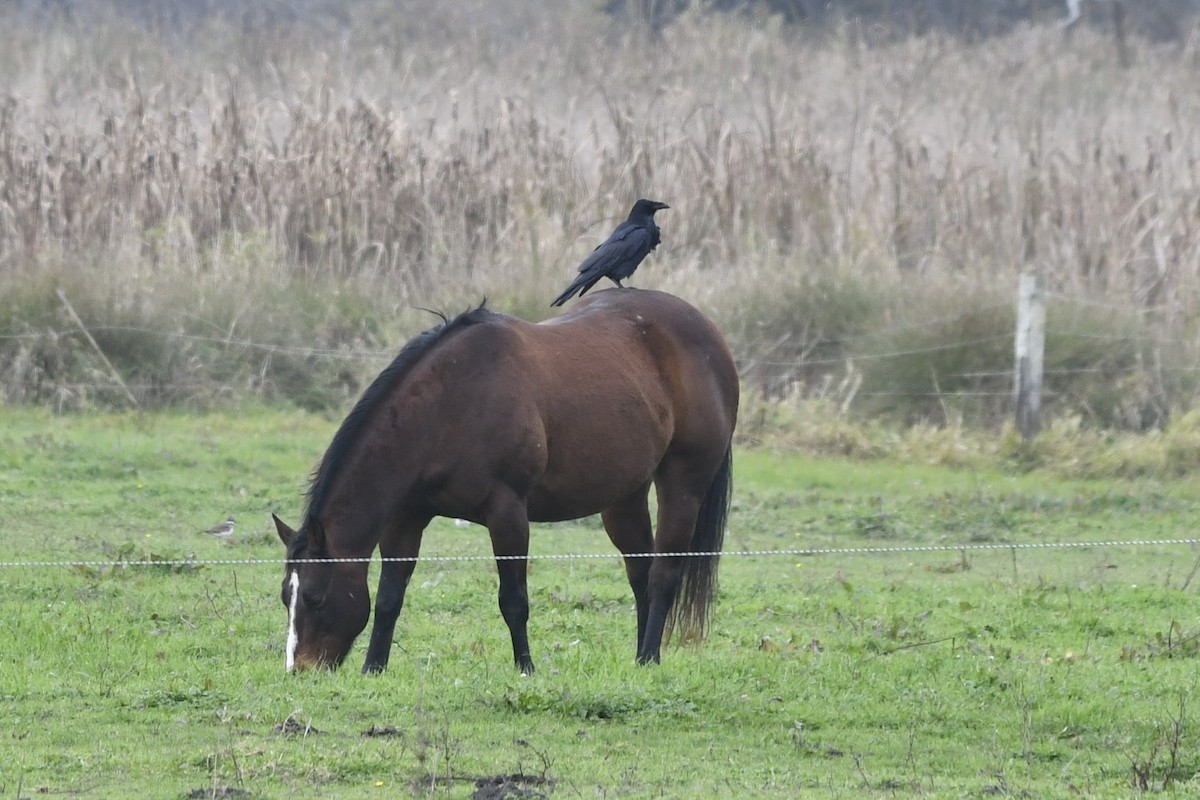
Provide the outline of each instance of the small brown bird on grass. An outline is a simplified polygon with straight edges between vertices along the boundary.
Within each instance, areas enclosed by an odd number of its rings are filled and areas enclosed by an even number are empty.
[[[235,521],[233,516],[229,516],[225,521],[215,526],[204,531],[203,532],[224,540],[229,540],[233,534],[235,526]]]

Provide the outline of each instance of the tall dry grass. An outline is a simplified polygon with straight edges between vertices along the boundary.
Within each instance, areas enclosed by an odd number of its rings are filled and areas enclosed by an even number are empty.
[[[692,15],[675,21],[657,42],[624,33],[586,3],[564,4],[556,14],[533,13],[521,3],[448,2],[431,11],[363,0],[336,25],[298,21],[255,29],[211,19],[163,29],[105,15],[39,26],[16,16],[0,27],[0,336],[0,376],[8,400],[79,405],[119,400],[111,376],[73,326],[53,290],[62,288],[113,363],[144,402],[204,402],[227,395],[298,396],[316,406],[341,404],[380,363],[326,358],[303,349],[385,353],[430,320],[412,307],[462,308],[488,296],[492,306],[537,319],[582,258],[640,195],[666,200],[664,242],[633,282],[682,294],[711,312],[731,338],[748,384],[775,396],[826,398],[848,409],[929,421],[997,421],[1006,413],[1015,279],[1024,268],[1042,270],[1051,291],[1048,409],[1114,425],[1144,428],[1194,404],[1200,284],[1200,142],[1195,49],[1133,43],[1133,67],[1120,67],[1111,41],[1091,32],[1028,29],[978,45],[927,37],[871,48],[850,34],[813,36],[770,19]]]

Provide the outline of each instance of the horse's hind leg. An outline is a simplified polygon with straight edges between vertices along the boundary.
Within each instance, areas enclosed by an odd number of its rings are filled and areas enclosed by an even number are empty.
[[[527,560],[529,545],[529,525],[527,508],[523,499],[507,493],[502,497],[493,499],[485,520],[491,539],[499,577],[499,607],[511,634],[515,664],[523,674],[530,675],[535,671],[530,652],[527,630],[529,607],[527,584]]]
[[[415,567],[415,560],[392,561],[387,559],[415,559],[418,554],[423,530],[430,517],[407,521],[383,537],[380,543],[380,553],[382,558],[372,631],[362,672],[367,674],[384,672],[388,664],[396,621],[403,605],[406,589]]]
[[[684,465],[663,463],[656,478],[658,498],[658,517],[654,548],[655,553],[690,552],[696,524],[703,496],[703,490],[696,491],[691,488],[697,482]],[[655,556],[650,564],[647,586],[647,599],[648,609],[645,635],[640,642],[637,657],[639,664],[658,663],[667,620],[681,585],[686,556]]]
[[[603,512],[602,517],[608,537],[625,557],[624,561],[628,580],[633,591],[637,618],[637,652],[640,653],[645,634],[649,608],[647,590],[652,559],[643,555],[652,552],[654,543],[648,504],[649,484],[627,499]]]

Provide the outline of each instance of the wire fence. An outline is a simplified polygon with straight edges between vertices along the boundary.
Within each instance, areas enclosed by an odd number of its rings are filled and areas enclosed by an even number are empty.
[[[304,358],[325,358],[364,361],[389,361],[395,357],[395,352],[345,349],[315,348],[264,343],[238,337],[210,336],[179,331],[166,331],[150,327],[122,325],[95,325],[87,327],[89,332],[96,333],[133,333],[169,339],[253,350],[271,354],[287,355]],[[25,340],[56,339],[81,335],[79,329],[49,329],[47,330],[0,334],[0,340]]]
[[[760,556],[845,556],[872,554],[1066,548],[1164,546],[1194,546],[1200,539],[1160,539],[1080,542],[997,544],[972,543],[894,547],[810,548],[726,551],[724,557]],[[127,325],[100,325],[88,328],[94,333],[132,333],[302,358],[387,362],[395,356],[392,351],[348,348],[330,349],[266,343],[240,337],[208,335]],[[746,366],[760,373],[788,375],[802,369],[842,366],[852,361],[883,361],[987,345],[1013,339],[1009,333],[935,343],[924,347],[898,347],[856,353],[852,358],[759,359]],[[855,391],[857,396],[887,398],[963,398],[998,399],[1012,397],[1012,390],[990,388],[1012,382],[1015,371],[1008,365],[994,369],[967,369],[938,376],[944,380],[962,380],[982,383],[974,388],[943,391],[939,385],[927,391],[878,389]],[[284,564],[283,559],[153,559],[141,560],[0,561],[0,569],[166,567]],[[970,315],[999,311],[1007,306],[999,303],[935,318],[885,327],[867,334],[842,338],[839,344],[887,341],[907,332],[948,328]],[[1107,312],[1137,315],[1178,309],[1172,306],[1144,307],[1100,303],[1052,292],[1047,295],[1061,305],[1091,308]],[[1131,338],[1061,327],[1048,329],[1053,336],[1128,343]],[[0,341],[79,336],[78,329],[0,333]],[[1076,366],[1044,370],[1047,377],[1112,373],[1110,366]],[[188,390],[205,388],[203,383],[129,383],[128,388],[139,391]],[[529,560],[565,560],[614,557],[618,554],[575,554],[499,557]],[[399,560],[438,562],[492,561],[494,556],[433,556]],[[66,385],[78,389],[118,389],[116,383],[74,382]],[[1155,345],[1185,344],[1179,340],[1136,335],[1132,340]],[[1172,369],[1181,373],[1200,373],[1200,366],[1172,365]],[[685,552],[658,555],[710,556],[716,553]],[[1056,397],[1054,389],[1046,389],[1045,396]],[[656,554],[634,554],[628,557],[651,557]],[[345,561],[372,561],[368,558]]]
[[[87,327],[91,333],[130,333],[301,358],[314,358],[369,362],[386,362],[394,359],[395,351],[345,348],[336,349],[267,343],[240,337],[208,335],[131,325],[96,325]],[[757,358],[752,361],[754,369],[780,372],[825,367],[839,367],[851,362],[884,361],[965,349],[1011,340],[1012,332],[954,340],[920,347],[858,351],[847,357]],[[859,342],[887,341],[903,334],[923,330],[937,331],[972,316],[1006,307],[998,303],[921,321],[884,327],[867,333],[841,336],[836,339],[814,338],[808,346],[836,345],[844,347]],[[1160,346],[1200,344],[1196,341],[1135,334],[1126,335],[1077,330],[1064,327],[1047,327],[1048,336],[1127,344],[1131,343]],[[1166,307],[1125,306],[1091,301],[1051,292],[1046,297],[1074,306],[1134,315],[1149,314]],[[0,341],[58,339],[80,335],[79,329],[67,329],[0,333]],[[1014,374],[1011,365],[993,370],[950,371],[939,377],[947,379],[1011,379]],[[1047,367],[1046,376],[1112,372],[1111,367]],[[1200,373],[1199,365],[1172,365],[1172,372]],[[103,388],[109,384],[77,383],[78,387]],[[974,396],[1000,396],[1003,392],[968,393]],[[165,385],[156,383],[145,388],[163,389]],[[178,388],[192,388],[186,384],[180,384]],[[941,394],[961,394],[952,391]]]
[[[986,551],[1022,551],[1066,549],[1164,547],[1200,546],[1200,538],[1146,539],[1096,540],[1073,542],[975,543],[841,547],[817,547],[715,551],[685,551],[654,553],[567,553],[512,555],[431,555],[408,557],[363,557],[290,559],[280,558],[250,558],[234,559],[172,558],[83,560],[22,560],[0,561],[0,569],[59,568],[118,569],[140,567],[174,568],[208,566],[243,566],[393,562],[416,563],[455,563],[509,561],[567,561],[623,558],[714,557],[788,557],[847,556]]]
[[[833,547],[806,547],[769,550],[730,550],[722,552],[629,553],[626,558],[680,557],[846,557],[879,554],[998,551],[1021,551],[1059,549],[1163,547],[1196,547],[1200,539],[1125,539],[1076,542],[1000,543],[963,543],[895,546]],[[384,362],[394,357],[392,351],[314,348],[265,343],[231,336],[214,336],[133,326],[92,326],[91,332],[136,333],[299,357]],[[282,566],[289,562],[281,558],[151,558],[147,559],[53,560],[0,560],[0,569],[53,568],[123,569],[137,567],[178,568],[208,566]],[[291,563],[343,563],[385,561],[434,562],[477,562],[501,560],[558,561],[620,558],[621,553],[545,553],[519,556],[472,555],[427,555],[409,558],[384,559],[377,557],[334,559],[308,559]],[[911,348],[895,348],[855,354],[852,360],[864,361],[903,358],[1011,340],[1012,334],[998,334]],[[883,341],[900,334],[952,325],[970,314],[1001,310],[1003,303],[987,307],[890,327],[851,339],[862,341]],[[1013,392],[983,388],[952,391],[862,391],[859,396],[1009,398]],[[811,358],[757,360],[752,364],[756,370],[775,369],[784,372],[795,369],[846,364],[847,359]],[[1164,310],[1093,302],[1049,292],[1055,301],[1117,313],[1141,314]],[[994,382],[1011,381],[1015,372],[1009,367],[990,370],[966,370],[948,373],[940,377]],[[80,335],[77,329],[0,334],[0,340],[29,339]],[[1128,342],[1129,338],[1061,328],[1049,330],[1054,336]],[[1084,366],[1044,370],[1047,376],[1109,373],[1111,368]],[[192,389],[199,384],[128,384],[134,390]],[[1156,344],[1180,344],[1178,340],[1134,337],[1140,341]],[[115,388],[115,384],[71,383],[76,388]],[[1196,373],[1200,367],[1174,366],[1179,372]],[[1056,394],[1050,389],[1044,393],[1051,398]]]

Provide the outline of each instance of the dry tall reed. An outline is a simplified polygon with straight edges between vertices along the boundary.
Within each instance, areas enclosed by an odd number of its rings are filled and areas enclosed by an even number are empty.
[[[371,2],[337,34],[299,23],[257,34],[211,20],[186,39],[111,19],[97,27],[14,25],[0,37],[6,77],[0,120],[0,283],[4,333],[62,331],[51,284],[75,292],[89,325],[203,327],[314,347],[392,347],[424,322],[410,306],[461,308],[488,295],[493,305],[536,318],[579,261],[640,195],[667,200],[663,245],[633,282],[678,292],[713,312],[732,338],[748,381],[772,393],[827,394],[840,386],[853,405],[929,420],[964,412],[994,421],[1004,411],[1011,298],[1019,270],[1040,269],[1059,303],[1051,308],[1051,367],[1104,370],[1052,379],[1051,410],[1081,412],[1104,424],[1151,425],[1194,401],[1195,330],[1200,307],[1200,135],[1190,123],[1200,110],[1195,49],[1138,44],[1133,68],[1120,68],[1109,39],[1033,28],[975,46],[931,37],[871,48],[850,37],[809,37],[776,21],[692,15],[678,20],[649,48],[581,4],[542,18],[501,6],[527,26],[489,27],[474,20],[487,9],[463,0],[426,25]],[[372,364],[334,370],[352,393]],[[29,359],[30,338],[0,340],[11,359]],[[922,351],[912,359],[871,358],[898,349]],[[962,340],[949,360],[928,346]],[[46,395],[8,389],[10,401]],[[243,372],[261,375],[271,367],[254,361]],[[5,385],[23,383],[10,365]]]

